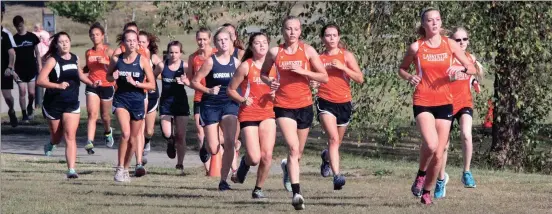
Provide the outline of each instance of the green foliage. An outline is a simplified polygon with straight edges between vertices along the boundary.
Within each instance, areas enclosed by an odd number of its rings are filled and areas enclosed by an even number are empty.
[[[100,18],[104,17],[108,12],[112,10],[117,3],[116,2],[100,1],[76,1],[68,2],[56,1],[48,2],[47,5],[49,8],[55,12],[55,14],[69,18],[77,22],[87,24],[91,24],[95,22]]]
[[[482,121],[487,111],[487,101],[494,92],[495,114],[495,121],[503,132],[495,132],[493,138],[496,145],[509,145],[504,147],[494,147],[492,157],[500,156],[497,151],[507,151],[502,161],[494,161],[498,167],[509,165],[532,167],[531,160],[541,159],[531,156],[535,151],[535,145],[543,140],[538,138],[543,120],[549,114],[552,103],[549,72],[551,57],[551,48],[552,4],[548,2],[285,2],[174,2],[170,4],[157,3],[161,11],[159,28],[165,27],[172,21],[177,21],[181,27],[190,32],[201,26],[217,26],[216,21],[225,16],[231,16],[238,20],[238,29],[241,29],[242,40],[246,40],[244,29],[248,26],[259,26],[265,29],[267,33],[280,42],[280,29],[283,18],[289,15],[299,16],[303,21],[302,40],[320,50],[322,47],[319,32],[323,25],[330,23],[336,23],[341,29],[341,40],[347,44],[348,50],[355,54],[360,66],[365,71],[366,79],[364,85],[352,84],[355,113],[350,127],[354,136],[360,141],[375,135],[380,143],[393,145],[411,135],[404,128],[412,125],[412,93],[414,89],[397,76],[397,70],[408,45],[416,41],[418,37],[415,33],[420,21],[420,10],[430,6],[440,9],[444,27],[450,29],[455,26],[464,26],[470,34],[470,46],[468,51],[476,56],[486,69],[486,77],[496,79],[494,89],[489,85],[482,85],[483,91],[480,95],[474,96],[474,105],[480,116],[473,121]],[[514,132],[517,137],[511,138]]]

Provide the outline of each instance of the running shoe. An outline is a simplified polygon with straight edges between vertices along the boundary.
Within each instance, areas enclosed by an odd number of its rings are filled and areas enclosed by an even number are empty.
[[[321,154],[321,158],[322,162],[320,168],[320,172],[323,177],[328,177],[330,175],[331,171],[331,169],[329,161],[326,161],[326,158],[328,151],[326,148]]]
[[[143,152],[143,156],[147,156],[151,150],[151,143],[150,145],[151,140],[146,142],[145,141]]]
[[[304,203],[304,199],[302,195],[298,193],[293,195],[292,204],[294,206],[295,210],[303,210],[305,207]]]
[[[34,114],[34,110],[31,104],[30,103],[27,107],[28,117],[31,121],[33,119],[35,115]]]
[[[21,122],[25,124],[28,124],[30,120],[28,115],[27,114],[23,114],[22,117],[22,121]]]
[[[461,180],[464,185],[465,188],[475,188],[476,186],[476,184],[471,172],[469,171],[465,171],[467,172],[464,172]]]
[[[105,134],[105,143],[108,148],[112,148],[114,144],[113,134],[113,130],[110,126],[110,130],[109,134]]]
[[[128,169],[124,169],[123,171],[124,177],[124,182],[129,182],[131,181],[129,171]]]
[[[334,185],[334,190],[341,190],[344,185],[345,185],[346,181],[345,177],[341,174],[337,175],[334,175],[333,183]]]
[[[176,156],[176,150],[174,140],[175,139],[171,137],[171,138],[167,140],[167,147],[166,151],[167,155],[170,159],[174,159]]]
[[[257,190],[253,190],[252,194],[252,198],[255,199],[262,199],[266,198],[266,197],[263,192],[262,190],[258,189]]]
[[[211,155],[207,150],[205,146],[206,143],[204,142],[202,147],[200,148],[199,153],[200,159],[202,163],[206,163],[210,159]]]
[[[281,163],[281,167],[283,172],[283,184],[285,189],[289,192],[291,192],[292,191],[291,184],[287,168],[287,159],[283,159]]]
[[[444,180],[439,180],[438,178],[435,189],[434,196],[435,199],[444,198],[446,195],[446,186],[449,180],[449,176],[446,172]]]
[[[427,205],[431,205],[432,203],[432,201],[431,196],[429,192],[422,194],[421,199],[421,203]]]
[[[242,156],[241,161],[239,167],[237,171],[237,179],[238,183],[239,183],[243,184],[246,178],[248,172],[250,168],[251,167],[247,165],[245,160],[245,156]]]
[[[142,166],[144,165],[138,164],[137,164],[135,168],[135,177],[142,177],[142,176],[146,175],[146,169]]]
[[[16,116],[16,112],[13,110],[11,111],[8,112],[8,113],[10,121],[10,125],[13,127],[17,127],[18,125],[18,120]]]
[[[93,151],[94,146],[92,141],[88,141],[84,148],[85,148],[86,152],[87,150],[88,155],[92,155],[95,154],[94,149]]]
[[[44,145],[44,150],[45,156],[51,156],[53,152],[53,151],[56,147],[57,146],[53,145],[49,142]]]
[[[237,175],[237,170],[232,170],[231,177],[231,181],[234,183],[239,183]]]
[[[183,164],[178,164],[174,167],[179,170],[183,170]]]
[[[411,187],[412,194],[417,197],[421,197],[422,193],[423,185],[425,181],[425,176],[417,176],[415,179],[415,180]]]
[[[148,160],[146,156],[143,156],[142,159],[142,165],[145,166],[148,162]]]
[[[232,190],[229,184],[225,181],[220,181],[219,185],[218,186],[219,191],[221,191]]]
[[[78,178],[78,175],[74,169],[69,169],[66,174],[67,178],[70,179],[74,179]]]
[[[116,170],[114,177],[114,181],[119,182],[124,182],[126,181],[125,174],[125,169],[124,171],[123,167],[117,167]]]

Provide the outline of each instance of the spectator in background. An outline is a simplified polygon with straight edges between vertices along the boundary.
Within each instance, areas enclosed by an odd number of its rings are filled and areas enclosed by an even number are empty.
[[[47,31],[43,30],[42,25],[41,23],[35,23],[33,33],[39,38],[40,42],[38,45],[39,53],[40,53],[40,57],[43,57],[44,55],[48,50],[50,35]]]
[[[1,84],[0,82],[1,87],[2,95],[8,107],[8,112],[10,123],[12,127],[16,127],[18,123],[16,115],[14,108],[14,99],[12,95],[12,91],[14,83],[14,79],[18,79],[17,75],[14,71],[14,66],[16,54],[14,50],[16,46],[11,32],[2,26],[1,29],[1,38],[2,42],[1,47],[1,70],[0,68]],[[1,5],[1,18],[3,21],[3,16],[5,12],[5,4],[2,0]]]
[[[42,24],[40,23],[35,23],[34,27],[33,32],[39,39],[40,43],[37,45],[40,56],[41,57],[43,57],[48,50],[49,49],[50,39],[50,35],[47,31],[43,30]],[[35,109],[41,108],[42,104],[42,98],[44,93],[44,89],[42,87],[36,86],[35,89]],[[41,62],[44,64],[45,61]]]

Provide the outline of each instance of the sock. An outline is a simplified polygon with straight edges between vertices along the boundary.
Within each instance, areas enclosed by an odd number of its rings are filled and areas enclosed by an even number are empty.
[[[172,138],[172,136],[166,137],[168,136],[163,135],[163,137],[166,141],[170,143]]]
[[[88,140],[87,143],[89,144],[93,144],[93,140]]]
[[[292,190],[293,195],[298,194],[300,194],[300,184],[298,183],[294,184],[291,184]]]
[[[430,191],[423,189],[422,194],[422,195],[426,194],[430,194]]]
[[[261,187],[255,186],[254,191],[261,190]]]
[[[108,135],[111,134],[111,128],[108,130],[110,131],[104,132],[104,135]]]
[[[426,171],[423,171],[419,170],[417,174],[417,176],[426,176]]]
[[[439,179],[438,177],[437,181],[441,181],[441,182],[445,180],[443,179]]]
[[[150,143],[151,139],[151,137],[145,137],[145,144],[146,144]]]
[[[26,110],[22,110],[22,115],[23,117],[27,117],[27,111]]]

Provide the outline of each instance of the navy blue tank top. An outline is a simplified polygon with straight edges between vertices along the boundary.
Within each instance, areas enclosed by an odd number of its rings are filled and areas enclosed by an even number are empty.
[[[215,95],[204,93],[202,97],[202,103],[207,104],[221,104],[226,103],[232,101],[230,97],[226,93],[227,88],[236,70],[235,58],[232,56],[228,64],[224,65],[220,64],[217,59],[215,55],[211,57],[213,61],[213,65],[212,69],[209,73],[205,78],[206,82],[206,87],[209,88],[220,85],[220,89],[219,94]]]
[[[232,55],[234,57],[237,59],[239,59],[239,49],[238,48],[234,48],[234,51]]]
[[[117,63],[115,67],[119,72],[119,77],[116,82],[117,86],[117,90],[116,90],[115,94],[126,98],[133,99],[145,99],[145,94],[144,89],[139,88],[132,85],[131,83],[127,82],[126,76],[132,75],[134,81],[143,82],[145,78],[145,73],[143,69],[140,65],[140,59],[141,55],[139,53],[133,62],[129,64],[125,63],[123,59],[123,54],[121,54]]]
[[[56,64],[48,76],[49,81],[53,83],[59,83],[66,82],[70,85],[65,89],[55,89],[49,88],[45,90],[44,102],[48,104],[53,103],[63,104],[72,103],[78,102],[80,81],[78,70],[78,58],[74,53],[70,53],[71,57],[69,60],[65,60],[56,53],[52,57],[56,60]]]
[[[177,77],[181,78],[185,76],[184,73],[184,64],[182,60],[179,67],[176,71],[170,70],[168,61],[169,60],[165,61],[165,65],[161,74],[162,78],[162,88],[161,99],[165,100],[169,99],[171,100],[176,99],[173,101],[182,101],[187,102],[187,96],[185,86],[178,83],[176,79]]]

